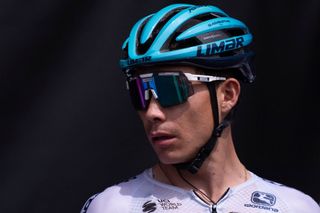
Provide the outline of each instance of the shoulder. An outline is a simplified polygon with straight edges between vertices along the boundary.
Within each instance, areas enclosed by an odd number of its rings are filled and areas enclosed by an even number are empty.
[[[110,212],[115,213],[119,212],[120,213],[129,212],[128,205],[123,205],[130,203],[133,195],[137,192],[144,179],[142,174],[131,178],[127,180],[114,185],[107,188],[103,191],[92,196],[88,199],[82,208],[81,213],[97,213]]]
[[[320,213],[320,208],[319,206],[312,197],[299,190],[295,188],[284,185],[283,184],[268,180],[267,179],[259,178],[259,183],[263,189],[264,188],[267,191],[271,192],[279,202],[284,202],[282,203],[288,207],[291,211],[289,212],[296,213],[294,212],[300,213],[304,212],[313,213]]]
[[[118,207],[118,203],[122,203],[125,199],[125,197],[121,196],[120,189],[117,185],[106,188],[103,192],[96,194],[89,198],[82,208],[81,213],[92,213],[113,212],[117,212],[119,211]]]

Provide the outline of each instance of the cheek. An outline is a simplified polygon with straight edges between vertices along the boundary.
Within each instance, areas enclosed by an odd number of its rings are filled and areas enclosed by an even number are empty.
[[[190,129],[194,134],[196,137],[201,138],[204,140],[208,140],[211,135],[213,128],[213,118],[209,92],[206,88],[206,86],[203,87],[198,89],[198,91],[196,90],[194,95],[190,97],[190,104],[191,108],[190,113]]]

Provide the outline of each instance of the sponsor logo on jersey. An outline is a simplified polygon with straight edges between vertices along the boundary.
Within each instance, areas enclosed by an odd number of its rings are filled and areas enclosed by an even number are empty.
[[[149,213],[154,212],[157,208],[155,207],[157,207],[156,203],[155,203],[150,200],[146,202],[145,202],[142,207],[143,208],[143,212],[145,212]]]
[[[271,207],[274,206],[276,202],[276,196],[272,194],[264,192],[256,191],[252,193],[251,198],[251,203],[249,204],[244,204],[245,207],[251,208],[262,209],[274,212],[278,212],[280,211],[276,208]]]
[[[168,199],[158,199],[155,201],[150,200],[146,202],[142,205],[143,212],[151,213],[152,212],[156,211],[157,208],[160,208],[165,211],[178,210],[182,205],[182,203],[177,202],[173,202]]]
[[[159,199],[157,200],[159,204],[163,210],[173,210],[178,209],[181,205],[182,207],[182,204],[177,202],[173,202],[168,199]]]
[[[269,206],[273,206],[276,202],[276,198],[273,194],[262,192],[256,191],[252,193],[251,200],[252,203],[264,205]]]

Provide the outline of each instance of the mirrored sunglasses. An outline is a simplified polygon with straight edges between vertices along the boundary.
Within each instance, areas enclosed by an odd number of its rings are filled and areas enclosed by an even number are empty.
[[[177,71],[178,72],[158,72],[146,73],[134,76],[127,77],[127,88],[129,92],[131,99],[133,105],[136,110],[144,110],[148,108],[149,103],[151,99],[151,95],[155,98],[162,107],[168,107],[177,105],[186,102],[189,97],[194,94],[194,91],[191,83],[192,81],[205,82],[210,82],[217,81],[226,80],[226,77],[222,77],[206,75],[201,75],[181,72]]]

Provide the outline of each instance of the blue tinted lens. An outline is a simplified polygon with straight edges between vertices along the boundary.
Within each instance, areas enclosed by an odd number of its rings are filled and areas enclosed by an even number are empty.
[[[177,105],[185,102],[189,96],[193,95],[193,89],[191,84],[183,73],[179,72],[172,72],[168,73],[156,73],[148,74],[130,78],[128,80],[129,91],[133,105],[137,110],[143,110],[147,108],[152,94],[162,107],[167,107]]]

